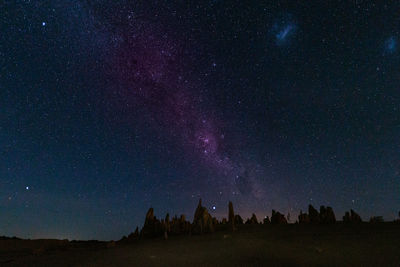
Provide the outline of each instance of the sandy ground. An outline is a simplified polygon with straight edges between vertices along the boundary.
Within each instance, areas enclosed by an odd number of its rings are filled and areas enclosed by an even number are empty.
[[[121,244],[114,247],[107,247],[107,243],[73,243],[56,240],[0,240],[0,266],[400,266],[400,224],[385,223],[373,225],[365,224],[353,226],[340,225],[326,226],[308,226],[296,225],[276,226],[268,225],[244,226],[234,233],[223,231],[212,234],[200,236],[176,236],[167,239],[140,240],[130,244]]]

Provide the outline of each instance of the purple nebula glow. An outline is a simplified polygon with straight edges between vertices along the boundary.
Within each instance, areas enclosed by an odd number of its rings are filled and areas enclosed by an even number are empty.
[[[224,179],[224,184],[226,192],[235,192],[243,194],[250,194],[258,198],[263,196],[255,188],[259,188],[256,175],[247,171],[245,166],[255,165],[242,160],[239,156],[235,161],[230,157],[230,151],[225,150],[226,144],[225,134],[221,130],[221,122],[211,115],[215,113],[211,110],[202,110],[201,96],[193,93],[200,90],[192,90],[198,85],[184,78],[183,73],[179,70],[183,68],[179,63],[179,58],[184,58],[178,41],[171,39],[165,34],[161,34],[152,27],[139,29],[135,34],[130,33],[117,37],[122,40],[115,50],[112,72],[117,81],[124,86],[123,97],[134,106],[141,107],[149,114],[151,125],[163,134],[167,134],[184,147],[187,154],[197,162],[201,163],[203,167],[214,172],[218,176]],[[240,155],[242,151],[232,151]]]

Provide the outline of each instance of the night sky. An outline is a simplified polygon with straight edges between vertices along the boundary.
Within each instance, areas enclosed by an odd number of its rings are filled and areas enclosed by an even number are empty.
[[[398,1],[377,4],[372,1],[255,1],[250,6],[241,1],[198,1],[7,0],[0,3],[0,234],[27,238],[118,239],[142,225],[147,208],[153,207],[157,217],[184,213],[191,221],[199,198],[214,217],[227,217],[229,199],[233,202],[235,211],[246,217],[255,212],[259,218],[270,215],[273,208],[285,214],[290,212],[293,223],[299,211],[307,209],[308,204],[332,206],[338,219],[351,207],[367,220],[373,215],[381,215],[388,220],[396,218],[400,208],[400,5]]]

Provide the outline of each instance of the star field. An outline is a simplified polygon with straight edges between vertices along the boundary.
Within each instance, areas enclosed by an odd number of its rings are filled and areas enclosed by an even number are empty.
[[[274,209],[294,217],[309,204],[332,206],[339,219],[351,207],[365,219],[376,214],[392,221],[399,212],[400,168],[400,61],[398,45],[400,26],[399,4],[393,1],[388,4],[369,1],[317,3],[286,1],[263,1],[247,5],[241,1],[97,1],[76,0],[28,1],[17,0],[0,2],[0,213],[0,235],[17,236],[31,238],[118,239],[142,225],[147,208],[153,207],[158,217],[170,214],[185,214],[191,220],[199,197],[213,216],[226,217],[228,201],[232,201],[237,212],[247,218],[253,212],[262,218]]]

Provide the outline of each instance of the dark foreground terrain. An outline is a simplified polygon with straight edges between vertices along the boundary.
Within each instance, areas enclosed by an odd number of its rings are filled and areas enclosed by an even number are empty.
[[[341,224],[331,225],[244,225],[236,232],[223,231],[199,236],[173,236],[166,240],[161,239],[139,240],[126,244],[99,242],[72,242],[56,240],[18,240],[14,239],[0,240],[0,266],[400,266],[400,224],[389,223],[375,224],[345,225]]]

